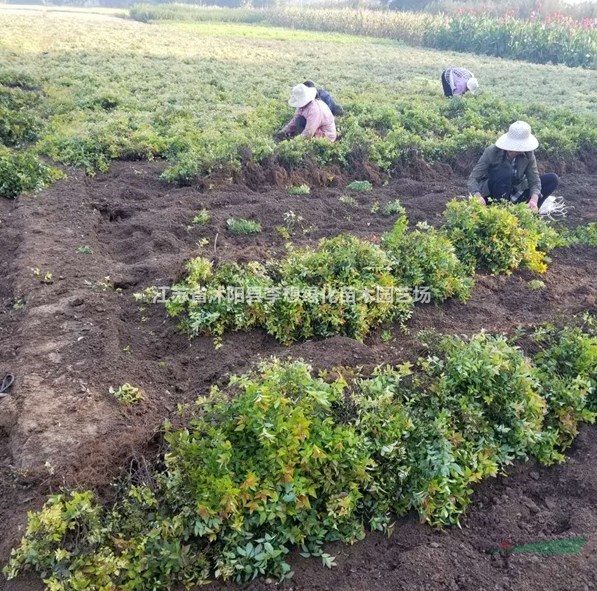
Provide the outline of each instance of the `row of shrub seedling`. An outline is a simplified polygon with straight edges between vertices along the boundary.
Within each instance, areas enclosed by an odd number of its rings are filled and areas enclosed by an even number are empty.
[[[97,90],[100,98],[84,95],[71,111],[73,121],[70,125],[64,118],[64,105],[52,99],[54,86],[64,83],[60,78],[49,81],[46,93],[33,81],[17,72],[1,71],[0,76],[0,196],[13,198],[23,192],[38,190],[62,175],[47,165],[43,158],[68,166],[82,167],[90,174],[107,171],[113,159],[142,160],[160,157],[168,160],[169,166],[162,175],[163,180],[183,185],[194,184],[212,172],[238,174],[249,158],[256,164],[279,165],[289,170],[309,166],[338,167],[351,174],[357,162],[368,162],[385,174],[423,160],[451,165],[465,152],[479,153],[516,119],[525,119],[536,129],[540,143],[538,158],[576,163],[597,140],[596,116],[588,114],[572,114],[566,110],[504,102],[486,93],[467,100],[446,101],[437,87],[433,93],[400,96],[381,105],[378,97],[345,103],[346,114],[339,123],[341,141],[293,139],[276,143],[272,135],[291,114],[278,108],[281,98],[263,97],[256,108],[212,125],[197,126],[183,104],[173,115],[169,105],[148,112],[123,104],[107,110],[100,105],[117,99],[102,96],[107,90]],[[93,99],[91,106],[85,101]]]
[[[198,399],[181,427],[166,426],[167,451],[156,468],[133,474],[118,483],[115,503],[107,508],[90,492],[66,492],[51,497],[40,511],[30,514],[26,532],[4,572],[11,578],[31,569],[40,574],[51,591],[99,590],[140,591],[168,589],[179,583],[189,587],[204,583],[211,577],[246,581],[263,574],[283,578],[293,576],[286,557],[291,548],[299,548],[304,556],[317,556],[330,567],[335,559],[325,552],[324,543],[334,541],[353,542],[364,537],[367,530],[391,531],[394,518],[413,510],[435,527],[456,524],[469,504],[475,483],[500,473],[513,461],[533,457],[546,464],[561,460],[582,422],[594,422],[597,409],[597,342],[594,319],[585,318],[586,325],[557,330],[553,327],[518,335],[536,351],[532,361],[514,341],[482,333],[467,340],[428,334],[423,339],[429,353],[414,366],[380,367],[369,376],[344,378],[341,371],[317,377],[303,361],[269,361],[250,373],[232,378],[226,388],[213,387],[209,397]]]
[[[33,150],[27,149],[28,145],[36,142],[39,138],[44,126],[41,114],[46,105],[40,89],[31,78],[15,73],[0,72],[0,197],[14,198],[23,192],[39,190],[61,176],[60,172],[42,163]]]
[[[284,344],[316,336],[344,335],[361,340],[376,326],[389,321],[404,323],[412,314],[414,299],[426,288],[434,302],[456,297],[466,301],[471,292],[475,268],[492,273],[509,273],[521,265],[538,272],[546,271],[545,254],[560,242],[558,234],[546,221],[532,213],[526,205],[485,207],[473,201],[454,200],[447,205],[444,225],[439,231],[423,223],[410,231],[403,207],[391,231],[385,234],[380,246],[347,234],[322,240],[317,247],[291,251],[283,260],[249,264],[223,263],[215,268],[208,259],[201,257],[189,260],[185,279],[173,287],[173,295],[166,304],[169,315],[184,316],[182,326],[192,336],[202,334],[220,337],[227,331],[249,330],[260,326]]]

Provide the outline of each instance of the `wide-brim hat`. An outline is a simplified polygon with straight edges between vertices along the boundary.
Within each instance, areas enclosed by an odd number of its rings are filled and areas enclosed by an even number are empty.
[[[536,137],[532,134],[530,125],[522,121],[517,121],[511,125],[507,133],[499,137],[495,144],[499,148],[506,151],[527,152],[533,151],[538,147],[539,143]]]
[[[312,87],[308,87],[303,84],[300,84],[292,88],[291,96],[288,102],[289,105],[295,108],[299,108],[303,107],[315,99],[317,95],[317,89]]]

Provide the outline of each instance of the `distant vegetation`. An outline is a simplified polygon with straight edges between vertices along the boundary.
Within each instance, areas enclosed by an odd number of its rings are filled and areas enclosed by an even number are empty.
[[[597,18],[597,3],[589,1],[579,2],[573,4],[564,0],[389,0],[379,3],[390,9],[399,10],[422,11],[433,13],[440,13],[452,15],[464,12],[474,12],[496,16],[502,16],[508,14],[523,18],[528,18],[534,15],[545,17],[558,13],[580,20],[584,18]]]
[[[541,63],[548,63],[597,68],[597,25],[591,20],[578,21],[558,13],[543,19],[534,17],[524,20],[511,13],[496,18],[477,11],[459,13],[449,16],[402,12],[387,12],[371,10],[291,8],[254,11],[247,9],[223,11],[176,5],[142,5],[131,8],[131,18],[145,22],[153,20],[224,20],[267,23],[273,25],[329,32],[338,32],[400,40],[409,44],[483,54]]]
[[[597,18],[597,3],[589,0],[572,3],[565,0],[250,0],[175,0],[148,0],[147,4],[166,5],[175,3],[193,6],[213,6],[229,8],[269,8],[294,7],[341,8],[364,8],[368,9],[419,12],[453,15],[465,12],[474,12],[487,15],[500,16],[508,14],[523,18],[528,18],[534,15],[545,17],[558,13],[579,20],[586,18]],[[115,8],[127,8],[135,4],[135,0],[95,0],[96,6],[90,6],[86,0],[54,0],[44,3],[44,8],[58,7],[69,8],[86,7],[92,10]],[[0,0],[0,3],[32,6],[41,4],[43,0]]]

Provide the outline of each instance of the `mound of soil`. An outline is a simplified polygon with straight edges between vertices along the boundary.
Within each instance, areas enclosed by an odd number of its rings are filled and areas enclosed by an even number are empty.
[[[347,365],[368,367],[384,362],[398,362],[416,355],[416,332],[432,327],[447,333],[472,333],[483,329],[507,332],[522,324],[533,324],[595,308],[597,264],[595,248],[556,249],[545,278],[546,289],[531,291],[526,284],[535,275],[524,271],[508,277],[479,276],[471,302],[417,307],[407,335],[393,327],[393,341],[383,343],[380,331],[362,344],[343,337],[311,341],[284,348],[263,332],[227,334],[222,349],[215,350],[211,338],[186,339],[160,305],[139,305],[131,295],[151,285],[168,286],[181,276],[183,260],[200,255],[221,260],[249,261],[283,256],[286,241],[275,227],[284,225],[284,214],[290,211],[301,218],[291,239],[295,245],[315,244],[321,237],[347,232],[364,237],[378,237],[392,226],[393,218],[378,213],[386,203],[399,197],[411,220],[440,224],[445,202],[464,191],[464,180],[447,171],[428,182],[402,177],[370,193],[352,195],[340,187],[314,188],[309,195],[291,196],[282,188],[230,185],[203,190],[166,186],[158,180],[161,164],[119,162],[106,174],[90,180],[77,173],[38,195],[0,203],[0,258],[4,275],[0,287],[0,373],[11,372],[18,378],[10,396],[0,400],[0,563],[22,534],[27,511],[41,507],[44,495],[62,485],[92,487],[109,496],[111,478],[137,456],[154,452],[164,418],[174,415],[178,403],[188,401],[266,356],[300,356],[319,368]],[[546,470],[529,464],[515,467],[508,478],[484,483],[476,492],[476,501],[461,530],[439,533],[408,518],[399,521],[390,540],[374,535],[353,547],[333,547],[339,567],[329,572],[316,561],[293,557],[296,578],[282,585],[286,590],[375,589],[596,589],[597,500],[596,429],[584,428],[566,465]],[[578,556],[501,555],[488,553],[505,537],[516,544],[582,534],[589,540]],[[572,225],[597,219],[597,176],[566,176],[561,190],[572,207],[567,223]],[[142,388],[146,401],[131,410],[121,407],[107,390],[127,382]],[[234,236],[226,230],[226,220],[232,216],[260,220],[264,231],[254,236]],[[1,589],[41,589],[36,579],[0,583]],[[201,228],[191,222],[203,207],[210,211],[211,221]],[[255,590],[271,586],[264,580],[248,586]]]

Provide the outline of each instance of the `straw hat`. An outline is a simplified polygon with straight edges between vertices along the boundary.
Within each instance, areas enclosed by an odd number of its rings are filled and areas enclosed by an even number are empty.
[[[473,93],[479,88],[479,84],[476,78],[476,77],[473,76],[467,80],[467,89],[472,93]]]
[[[508,132],[499,137],[495,144],[499,148],[506,151],[527,152],[533,151],[538,147],[539,143],[537,139],[531,132],[531,128],[528,123],[521,121],[517,121],[511,125]]]
[[[299,84],[292,89],[291,97],[288,102],[289,105],[296,108],[300,108],[303,107],[315,99],[317,94],[317,88],[308,87],[303,84]]]

